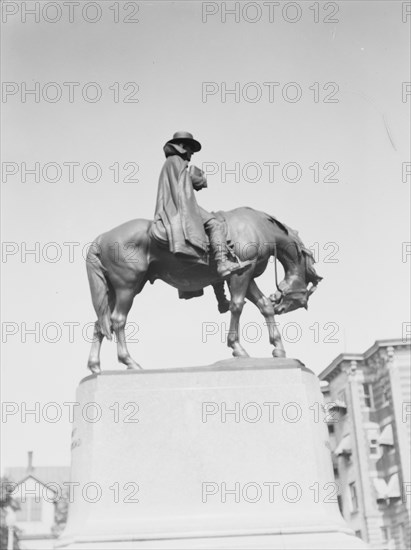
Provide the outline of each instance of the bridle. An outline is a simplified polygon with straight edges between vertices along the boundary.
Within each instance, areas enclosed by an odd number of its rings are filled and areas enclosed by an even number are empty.
[[[298,295],[303,295],[306,300],[310,297],[313,292],[317,289],[318,282],[314,284],[311,281],[311,286],[308,288],[296,290],[289,289],[287,290],[281,290],[278,284],[277,261],[277,247],[275,243],[274,248],[274,256],[275,262],[274,260],[275,281],[276,289],[280,296],[274,302],[279,303],[287,297],[289,298]]]

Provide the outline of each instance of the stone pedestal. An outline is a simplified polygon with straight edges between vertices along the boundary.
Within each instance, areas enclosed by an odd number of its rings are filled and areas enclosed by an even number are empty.
[[[341,549],[366,548],[343,521],[338,509],[326,425],[323,420],[322,397],[317,377],[298,361],[286,359],[232,359],[209,366],[181,369],[133,371],[108,371],[82,379],[78,389],[72,448],[72,477],[74,502],[70,505],[68,525],[57,546],[72,549],[172,549]]]

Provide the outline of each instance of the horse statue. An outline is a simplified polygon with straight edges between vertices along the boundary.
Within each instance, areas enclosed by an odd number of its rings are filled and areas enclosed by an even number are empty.
[[[247,266],[244,270],[230,275],[226,280],[230,291],[230,301],[226,299],[224,291],[224,279],[219,276],[213,259],[204,264],[190,262],[187,258],[171,253],[168,248],[153,238],[150,232],[153,221],[142,219],[131,220],[97,237],[88,251],[86,264],[93,305],[98,318],[94,327],[93,341],[88,361],[88,367],[92,373],[100,373],[100,351],[103,338],[112,339],[112,332],[116,335],[118,360],[130,369],[142,368],[129,354],[125,336],[127,318],[135,296],[141,292],[147,281],[153,282],[158,278],[182,292],[196,294],[209,285],[213,285],[221,312],[230,310],[231,318],[227,341],[234,357],[249,357],[239,340],[239,322],[245,299],[255,304],[265,319],[268,328],[269,342],[274,346],[273,357],[285,357],[285,350],[274,318],[275,314],[283,314],[308,305],[308,300],[322,278],[315,272],[313,254],[306,248],[295,231],[268,214],[246,207],[220,213],[227,225],[229,240],[234,245],[235,255]],[[265,271],[271,256],[274,256],[276,292],[268,297],[263,294],[254,280]],[[278,285],[276,263],[277,258],[284,268],[284,278]]]

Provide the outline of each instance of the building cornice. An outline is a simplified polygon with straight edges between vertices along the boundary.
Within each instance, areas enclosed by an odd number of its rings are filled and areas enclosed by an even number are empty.
[[[320,380],[329,381],[342,372],[344,362],[349,361],[363,362],[375,354],[381,349],[386,348],[410,348],[410,343],[405,342],[401,339],[385,339],[381,340],[376,340],[373,345],[368,348],[364,353],[342,353],[337,356],[318,376]]]

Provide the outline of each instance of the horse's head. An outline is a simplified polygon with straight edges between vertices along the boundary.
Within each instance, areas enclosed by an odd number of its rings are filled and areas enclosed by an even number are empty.
[[[274,258],[275,281],[277,289],[275,293],[270,295],[270,300],[273,306],[275,314],[281,314],[290,312],[300,308],[308,309],[308,302],[309,298],[317,288],[318,284],[322,279],[317,273],[314,267],[315,259],[311,250],[305,247],[299,236],[297,231],[279,222],[274,217],[268,217],[274,226],[273,243],[274,244],[272,254]],[[277,278],[277,258],[284,268],[284,278],[278,285]]]
[[[308,309],[308,299],[315,291],[319,282],[321,281],[321,277],[317,276],[317,280],[315,282],[311,282],[307,288],[296,288],[288,287],[288,288],[280,283],[279,288],[275,293],[270,295],[270,299],[273,305],[275,314],[284,314],[303,307],[303,308]]]

